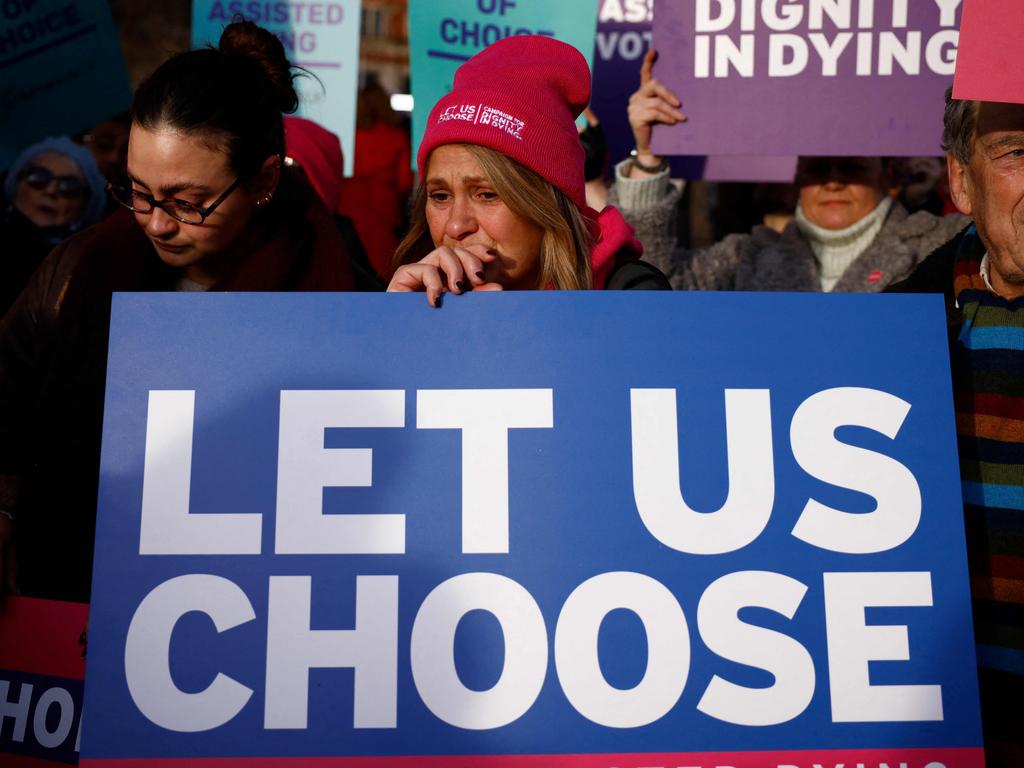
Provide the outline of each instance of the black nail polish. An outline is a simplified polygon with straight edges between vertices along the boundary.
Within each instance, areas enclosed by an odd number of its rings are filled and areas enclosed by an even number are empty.
[[[435,308],[439,308],[441,305],[441,297],[439,297],[441,296],[435,297],[432,303]]]
[[[468,289],[467,283],[461,280],[456,282],[456,286],[460,293],[465,293]]]
[[[476,276],[482,281],[486,280],[485,279],[485,276],[483,270],[476,272]]]

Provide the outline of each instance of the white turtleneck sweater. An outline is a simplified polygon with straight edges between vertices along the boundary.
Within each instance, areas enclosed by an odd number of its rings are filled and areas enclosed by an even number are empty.
[[[814,224],[807,219],[799,204],[796,211],[795,220],[800,231],[808,241],[819,263],[823,291],[830,292],[847,269],[868,247],[881,229],[894,201],[887,195],[873,211],[849,227],[839,230],[829,230]]]

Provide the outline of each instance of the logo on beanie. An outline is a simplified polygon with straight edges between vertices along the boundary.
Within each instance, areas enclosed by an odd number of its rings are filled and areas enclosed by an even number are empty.
[[[437,119],[437,123],[445,123],[452,120],[458,120],[472,123],[476,122],[478,106],[474,105],[462,104],[464,105],[454,105],[447,108]]]
[[[516,139],[522,140],[522,131],[525,126],[525,122],[514,117],[500,110],[487,106],[482,106],[482,109],[479,121],[480,125],[489,125],[505,132]]]
[[[481,104],[460,104],[447,107],[437,118],[437,123],[442,124],[454,120],[492,127],[502,131],[519,140],[523,139],[522,132],[525,127],[525,122],[499,109]]]

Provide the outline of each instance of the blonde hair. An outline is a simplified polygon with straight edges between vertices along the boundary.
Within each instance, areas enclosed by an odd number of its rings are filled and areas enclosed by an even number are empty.
[[[459,144],[473,156],[501,199],[511,211],[538,226],[543,232],[541,244],[538,288],[552,287],[557,289],[574,290],[589,289],[592,285],[590,252],[594,237],[592,227],[577,206],[562,192],[536,173],[497,151],[479,145]],[[417,261],[427,255],[435,246],[430,236],[425,213],[427,200],[425,187],[420,184],[413,201],[410,230],[397,248],[394,260],[395,267]]]

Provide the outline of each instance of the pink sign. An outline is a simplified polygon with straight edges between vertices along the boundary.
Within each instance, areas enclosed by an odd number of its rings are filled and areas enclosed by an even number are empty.
[[[1024,11],[1019,0],[964,0],[959,50],[954,85],[954,96],[959,99],[1000,102],[1024,103],[1024,55],[1022,45],[1024,34]]]

